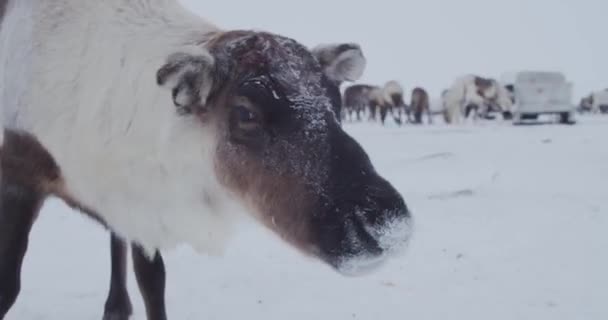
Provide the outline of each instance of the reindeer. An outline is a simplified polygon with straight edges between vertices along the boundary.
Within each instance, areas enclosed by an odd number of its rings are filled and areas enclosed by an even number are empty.
[[[203,255],[222,252],[239,212],[246,212],[296,249],[345,275],[357,276],[375,270],[406,246],[412,231],[412,216],[400,193],[376,171],[364,149],[339,126],[336,81],[354,81],[362,75],[365,59],[357,43],[334,44],[312,51],[290,38],[263,31],[221,29],[183,8],[176,0],[0,0],[0,101],[3,130],[0,149],[0,320],[5,316],[19,295],[22,262],[27,250],[29,233],[46,198],[54,196],[109,229],[112,265],[111,283],[104,311],[104,320],[127,320],[133,311],[125,284],[127,252],[130,246],[134,270],[149,320],[168,319],[164,300],[165,270],[162,252],[187,243]]]
[[[349,86],[345,89],[343,97],[344,107],[344,118],[349,118],[352,122],[353,112],[355,115],[357,121],[361,121],[361,113],[364,113],[366,109],[370,106],[370,93],[378,87],[370,85],[362,84],[357,84]],[[370,112],[370,117],[375,117],[375,112]]]
[[[336,45],[332,44],[322,44],[318,45],[312,49],[312,52],[322,65],[329,66],[332,68],[332,64],[341,54],[341,58],[345,61],[351,60],[355,63],[361,64],[360,69],[362,73],[367,60],[362,58],[361,50],[356,46],[350,43]],[[343,103],[340,88],[344,82],[351,82],[355,80],[354,78],[346,78],[339,76],[340,72],[337,70],[329,70],[325,73],[329,82],[328,91],[330,97],[333,101],[332,105],[335,113],[338,117],[338,121],[341,122],[343,113],[342,107]],[[347,55],[353,55],[350,57]],[[357,78],[361,76],[359,74]]]
[[[428,93],[422,87],[417,87],[412,90],[410,108],[414,114],[414,118],[413,123],[418,124],[422,124],[422,114],[425,112],[428,118],[428,123],[432,125],[432,117],[431,113]],[[409,111],[408,113],[408,119],[409,117]]]
[[[510,96],[508,90],[493,79],[488,79],[473,75],[468,75],[457,79],[444,95],[447,117],[451,123],[460,123],[463,119],[467,119],[471,113],[475,121],[481,117],[487,118],[489,111],[496,109],[501,110],[505,119],[510,118],[510,112],[512,105]]]
[[[369,94],[369,105],[368,105],[370,112],[370,121],[376,121],[378,115],[380,117],[380,121],[383,125],[385,122],[386,116],[389,110],[389,107],[384,98],[383,91],[381,87],[373,87]]]
[[[396,87],[392,82],[388,82],[385,86],[368,86],[365,92],[365,97],[361,97],[361,100],[365,99],[369,110],[369,119],[375,121],[379,113],[381,125],[384,125],[388,114],[390,113],[393,117],[396,123],[400,125],[401,123],[401,109],[404,108],[402,93],[400,90],[400,86],[395,81]]]
[[[402,122],[401,117],[402,111],[404,111],[407,107],[404,102],[404,97],[403,99],[404,92],[401,86],[396,80],[391,80],[386,82],[382,89],[382,93],[384,101],[384,116],[382,116],[382,123],[384,123],[384,119],[386,115],[386,112],[390,112],[394,120],[397,124],[401,125]]]
[[[401,109],[405,108],[403,101],[403,91],[397,82],[393,81],[389,81],[386,85],[381,87],[373,85],[361,84],[351,85],[345,89],[343,97],[344,106],[343,117],[348,118],[352,120],[352,114],[355,113],[357,122],[361,120],[361,114],[367,107],[369,110],[369,120],[376,120],[376,114],[380,112],[380,120],[383,125],[385,123],[386,117],[389,113],[393,115],[396,122],[400,125],[401,119],[400,120]]]

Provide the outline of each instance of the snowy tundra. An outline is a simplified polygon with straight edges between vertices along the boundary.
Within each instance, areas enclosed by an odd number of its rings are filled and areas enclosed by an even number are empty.
[[[340,82],[358,80],[366,65],[360,46],[352,43],[324,44],[309,50],[294,40],[268,32],[220,29],[186,10],[175,0],[1,0],[0,53],[0,97],[3,131],[0,159],[2,174],[0,197],[0,316],[1,320],[19,295],[22,261],[28,245],[28,234],[47,196],[54,196],[98,221],[114,233],[111,243],[112,273],[105,320],[127,320],[132,310],[125,286],[126,242],[131,243],[135,273],[150,320],[165,320],[165,269],[161,252],[187,243],[200,252],[211,254],[221,253],[241,212],[247,212],[297,250],[324,262],[345,275],[360,275],[376,269],[407,244],[412,227],[410,212],[398,190],[377,173],[364,149],[339,125]],[[56,247],[56,258],[67,259],[68,252]],[[61,228],[54,230],[59,235],[67,231]]]
[[[297,320],[324,319],[339,320],[368,319],[567,320],[577,319],[598,320],[608,319],[608,201],[606,195],[606,174],[608,170],[608,149],[605,141],[608,119],[581,117],[574,126],[541,125],[527,126],[494,123],[450,127],[437,120],[433,126],[397,126],[391,123],[384,127],[370,123],[346,123],[345,128],[369,153],[379,172],[386,176],[421,214],[415,216],[417,228],[406,256],[370,275],[353,279],[336,277],[332,270],[293,251],[255,223],[245,222],[222,259],[198,255],[186,246],[165,255],[170,280],[166,289],[170,315],[177,319],[232,319]],[[107,234],[87,219],[75,214],[60,202],[53,200],[44,207],[32,234],[30,252],[24,263],[24,278],[22,295],[5,320],[99,319],[107,287],[108,263]],[[144,307],[140,299],[134,299],[134,319],[145,319]],[[134,277],[129,277],[129,290],[138,290]],[[57,259],[58,252],[65,252],[64,258]]]

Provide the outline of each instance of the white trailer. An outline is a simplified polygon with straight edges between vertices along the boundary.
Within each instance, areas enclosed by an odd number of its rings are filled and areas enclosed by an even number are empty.
[[[572,83],[568,82],[564,75],[559,72],[537,71],[522,71],[515,74],[513,83],[515,100],[514,111],[514,124],[520,124],[527,120],[536,120],[541,114],[557,114],[559,123],[570,124],[574,123],[574,118],[575,106],[572,100]]]
[[[608,89],[605,90],[596,92],[592,95],[592,111],[598,113],[596,112],[603,113],[608,113]]]

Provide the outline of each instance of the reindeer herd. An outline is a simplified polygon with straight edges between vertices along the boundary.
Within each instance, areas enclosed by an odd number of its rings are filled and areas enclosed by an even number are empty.
[[[388,81],[384,85],[354,84],[345,88],[343,95],[343,108],[341,112],[342,121],[357,122],[366,120],[385,124],[388,117],[393,119],[396,124],[433,124],[433,116],[440,113],[444,121],[449,124],[456,124],[468,119],[493,119],[492,114],[498,112],[506,119],[511,119],[511,110],[514,100],[512,86],[500,84],[497,80],[482,77],[475,75],[469,75],[456,79],[450,88],[443,90],[441,97],[441,105],[440,110],[431,110],[431,106],[428,91],[421,87],[414,87],[409,94],[410,99],[406,102],[404,90],[398,81],[394,80]]]
[[[342,121],[351,122],[371,121],[385,124],[391,117],[397,125],[433,123],[433,116],[440,115],[446,124],[458,124],[466,121],[495,120],[498,113],[505,121],[513,119],[516,124],[518,114],[523,119],[535,119],[539,115],[521,110],[521,101],[516,101],[515,86],[511,83],[502,83],[494,79],[471,74],[456,78],[451,86],[441,92],[439,100],[431,105],[428,92],[423,87],[414,87],[409,94],[409,100],[405,96],[405,92],[399,82],[392,80],[382,85],[360,84],[352,84],[346,87],[342,96],[343,107],[340,113]],[[571,103],[571,87],[565,86],[559,87],[560,73],[535,71],[528,72],[540,77],[549,75],[554,78],[533,83],[533,93],[529,87],[520,88],[526,99],[535,94],[542,96],[545,89],[548,95],[543,97],[554,104],[564,103],[567,111],[568,106],[582,114],[608,114],[608,89],[593,92],[582,98],[577,106]],[[571,123],[570,114],[553,110],[560,115],[559,123]],[[514,110],[516,102],[520,103],[519,110]],[[551,110],[540,110],[544,113],[551,113]]]
[[[422,123],[422,116],[425,112],[428,116],[428,121],[431,123],[429,99],[427,92],[422,88],[416,88],[412,91],[410,104],[406,104],[404,98],[404,90],[397,81],[393,80],[388,82],[381,87],[372,85],[360,84],[351,85],[345,89],[343,96],[343,109],[341,113],[342,120],[355,121],[361,121],[365,117],[372,121],[379,121],[384,124],[389,114],[397,124],[408,123]]]

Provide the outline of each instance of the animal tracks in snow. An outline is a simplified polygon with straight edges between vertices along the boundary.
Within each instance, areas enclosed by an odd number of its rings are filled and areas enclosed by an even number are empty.
[[[455,157],[455,154],[451,152],[439,152],[437,153],[433,153],[413,158],[410,157],[406,158],[402,158],[392,162],[390,166],[393,167],[400,167],[406,164],[413,164],[427,161],[432,160],[442,160],[449,159]]]
[[[435,200],[446,200],[456,198],[471,197],[475,195],[475,194],[474,190],[470,189],[462,189],[460,190],[451,191],[436,193],[438,194],[432,194],[428,196],[428,199]]]
[[[409,161],[415,162],[437,159],[446,159],[451,158],[455,156],[455,154],[450,152],[442,152],[438,153],[435,153],[416,158],[415,158]]]

